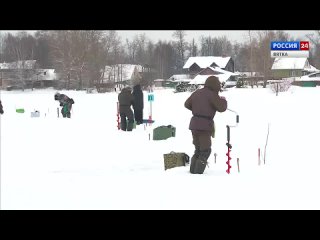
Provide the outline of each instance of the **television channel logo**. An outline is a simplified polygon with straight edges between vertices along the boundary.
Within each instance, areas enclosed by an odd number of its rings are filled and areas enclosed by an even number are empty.
[[[296,41],[290,42],[276,41],[272,41],[271,44],[271,57],[274,58],[308,58],[309,56],[309,46],[310,46],[308,41]]]

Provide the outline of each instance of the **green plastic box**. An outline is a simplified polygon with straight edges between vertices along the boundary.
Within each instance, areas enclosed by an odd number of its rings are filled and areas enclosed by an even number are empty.
[[[153,130],[153,140],[163,140],[167,139],[171,137],[175,137],[176,133],[176,128],[170,125],[166,126],[160,126],[154,129]]]
[[[24,113],[26,111],[22,108],[20,108],[15,110],[17,111],[15,112],[20,113]]]

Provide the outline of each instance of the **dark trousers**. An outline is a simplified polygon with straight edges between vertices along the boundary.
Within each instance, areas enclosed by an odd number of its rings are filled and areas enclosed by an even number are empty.
[[[209,131],[202,131],[192,130],[193,143],[196,149],[198,149],[201,151],[210,149],[211,147],[212,142],[211,141],[211,132]]]
[[[142,124],[143,122],[143,109],[134,109],[134,117],[137,124]]]
[[[61,111],[63,118],[71,118],[71,112],[70,112],[72,108],[72,104],[68,103],[64,105],[63,106],[61,110]]]
[[[126,131],[132,131],[133,128],[134,118],[132,110],[129,108],[127,108],[120,112],[121,122],[121,130]],[[128,120],[128,124],[127,122]]]

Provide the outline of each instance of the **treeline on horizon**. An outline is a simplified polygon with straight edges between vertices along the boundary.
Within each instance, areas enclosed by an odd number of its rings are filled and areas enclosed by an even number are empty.
[[[60,30],[58,31],[38,31],[34,34],[23,31],[16,34],[0,32],[0,63],[27,60],[37,60],[38,68],[53,68],[61,74],[67,74],[71,69],[80,76],[85,72],[87,80],[92,83],[98,80],[101,75],[101,71],[106,65],[123,64],[139,64],[150,67],[155,70],[155,78],[167,79],[174,74],[183,73],[183,66],[189,57],[196,56],[231,56],[235,62],[235,71],[249,72],[250,71],[263,73],[265,77],[271,76],[271,68],[273,61],[270,55],[270,41],[289,41],[310,40],[311,46],[309,61],[311,65],[320,68],[320,31],[315,31],[313,35],[307,35],[305,39],[294,39],[287,33],[283,31],[248,31],[248,40],[243,43],[231,43],[226,36],[214,37],[202,35],[199,39],[186,40],[187,32],[179,29],[173,33],[172,40],[152,42],[145,34],[137,34],[131,39],[122,39],[116,31],[80,30]]]

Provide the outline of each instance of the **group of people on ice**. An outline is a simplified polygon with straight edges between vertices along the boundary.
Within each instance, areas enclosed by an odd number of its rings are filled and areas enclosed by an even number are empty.
[[[212,143],[211,138],[215,136],[211,133],[214,131],[214,119],[216,112],[225,112],[227,109],[227,101],[224,96],[219,96],[219,92],[221,91],[221,84],[218,78],[214,76],[210,76],[206,80],[203,88],[198,89],[191,94],[185,101],[184,106],[186,108],[192,112],[192,116],[189,125],[189,130],[191,130],[193,144],[195,149],[190,164],[190,173],[195,174],[203,174],[212,151],[211,147]],[[119,109],[121,120],[121,130],[126,131],[132,131],[134,120],[135,120],[137,124],[141,124],[143,120],[143,94],[139,84],[134,86],[132,91],[130,87],[123,88],[118,96],[119,104]],[[134,112],[132,111],[131,106],[133,106]]]
[[[143,109],[144,107],[143,92],[140,84],[135,84],[132,91],[131,87],[126,87],[122,89],[118,96],[119,106],[119,112],[121,119],[121,130],[126,131],[132,131],[134,122],[135,120],[137,125],[143,124]],[[66,95],[64,94],[60,94],[58,91],[54,96],[55,100],[59,101],[61,107],[62,107],[61,111],[63,118],[71,118],[71,113],[72,105],[74,104],[74,100]],[[131,106],[134,108],[132,112]]]
[[[61,110],[61,111],[63,118],[71,118],[71,113],[72,105],[74,104],[74,100],[66,95],[64,94],[60,94],[58,91],[54,96],[54,100],[55,100],[59,101],[59,105],[62,107]],[[3,106],[1,100],[0,101],[0,114],[2,114],[4,113]]]
[[[183,106],[192,112],[192,115],[189,126],[189,130],[191,130],[194,148],[194,153],[191,159],[190,168],[190,173],[195,174],[203,174],[207,164],[208,159],[212,152],[211,147],[212,144],[211,139],[213,137],[212,132],[214,129],[214,119],[216,112],[225,112],[227,109],[227,102],[225,98],[219,95],[221,88],[221,84],[218,78],[214,76],[210,76],[206,80],[203,88],[198,89],[191,94],[186,100]],[[121,119],[121,130],[126,131],[132,131],[134,122],[138,125],[143,123],[143,107],[144,109],[143,93],[140,84],[136,84],[133,88],[129,87],[124,87],[118,95],[119,107],[119,112]],[[55,100],[59,101],[61,108],[62,106],[61,112],[64,118],[71,118],[71,110],[74,103],[73,99],[64,94],[57,93],[53,96]],[[3,114],[3,107],[0,100],[0,113]],[[131,106],[134,108],[132,112]]]

